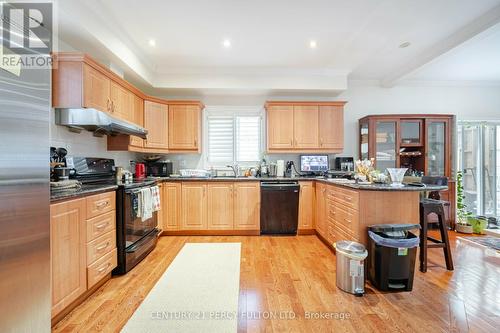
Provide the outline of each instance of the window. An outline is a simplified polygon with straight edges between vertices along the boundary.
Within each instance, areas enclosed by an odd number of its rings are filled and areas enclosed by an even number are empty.
[[[458,125],[457,138],[458,136],[458,160],[459,170],[462,170],[464,187],[465,201],[467,208],[475,214],[490,216],[498,216],[500,212],[500,174],[500,124],[492,122],[463,122]]]
[[[206,113],[207,115],[205,124],[207,141],[206,158],[207,166],[219,167],[234,163],[243,164],[254,164],[259,161],[261,157],[262,113],[260,109],[256,108],[228,107],[207,107]]]

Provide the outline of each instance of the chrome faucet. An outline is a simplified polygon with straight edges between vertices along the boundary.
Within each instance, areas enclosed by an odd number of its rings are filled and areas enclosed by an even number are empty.
[[[235,165],[227,165],[225,166],[231,168],[234,173],[234,177],[238,177],[239,175],[239,168],[238,164],[233,164]]]

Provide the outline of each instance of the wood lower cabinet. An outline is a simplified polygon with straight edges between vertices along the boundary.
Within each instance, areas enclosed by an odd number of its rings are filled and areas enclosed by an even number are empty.
[[[181,228],[184,230],[207,230],[207,183],[191,182],[182,182],[182,219]]]
[[[146,100],[144,108],[144,128],[148,131],[147,138],[144,142],[144,148],[151,148],[157,150],[161,150],[168,151],[169,147],[169,143],[168,124],[169,120],[168,105],[154,102]]]
[[[51,265],[52,265],[51,275],[52,287],[52,316],[58,313],[74,301],[87,290],[86,269],[86,203],[85,199],[79,199],[51,205],[50,212]]]
[[[181,223],[181,195],[182,197],[181,185],[180,183],[172,182],[166,182],[162,184],[162,191],[163,195],[161,200],[162,208],[162,226],[164,231],[173,230],[179,230]]]
[[[168,137],[169,144],[168,148],[172,151],[187,152],[201,152],[201,144],[200,140],[201,134],[201,108],[198,102],[195,104],[169,104]]]
[[[273,153],[321,152],[328,153],[337,153],[343,151],[343,128],[344,124],[343,113],[343,109],[345,102],[301,102],[273,101],[266,103],[267,125],[267,148],[268,152]]]
[[[233,183],[221,183],[217,182],[208,184],[207,188],[208,190],[208,229],[213,230],[230,230],[234,228],[234,188]]]
[[[242,182],[234,182],[234,228],[237,230],[260,230],[260,182],[249,182],[246,181]]]
[[[159,210],[156,212],[157,216],[157,227],[160,231],[164,230],[164,221],[165,219],[164,214],[165,212],[164,207],[165,205],[163,203],[165,199],[165,197],[163,187],[164,186],[161,182],[160,184],[158,184],[159,189],[160,201],[160,210]]]
[[[315,187],[313,181],[299,181],[300,186],[299,207],[299,216],[298,227],[299,231],[302,230],[310,230],[314,229],[315,203]]]
[[[50,209],[51,269],[52,301],[52,319],[60,313],[74,307],[88,295],[91,288],[105,278],[117,266],[116,245],[116,227],[115,192],[109,192],[78,199],[64,201],[59,203],[51,204]]]
[[[327,226],[327,218],[326,211],[327,207],[326,202],[326,193],[327,185],[321,183],[317,183],[316,186],[316,230],[319,234],[325,238],[328,231]]]

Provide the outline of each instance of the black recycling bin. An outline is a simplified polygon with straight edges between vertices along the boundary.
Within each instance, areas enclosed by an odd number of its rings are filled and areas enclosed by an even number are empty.
[[[417,248],[419,244],[419,237],[410,231],[421,228],[419,224],[381,224],[368,227],[369,240],[368,253],[368,263],[367,267],[369,281],[378,289],[384,291],[412,291]]]

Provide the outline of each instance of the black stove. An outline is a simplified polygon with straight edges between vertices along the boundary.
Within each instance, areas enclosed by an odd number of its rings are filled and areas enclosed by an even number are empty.
[[[124,274],[134,267],[152,251],[156,245],[159,231],[157,228],[157,214],[155,211],[150,219],[143,220],[134,215],[134,201],[138,192],[142,189],[157,185],[157,180],[153,178],[135,179],[132,181],[117,181],[115,175],[115,165],[113,159],[81,157],[67,157],[67,166],[73,168],[73,172],[69,177],[78,180],[85,186],[112,185],[117,185],[118,189],[116,192],[116,239],[118,260],[118,266],[113,270],[113,274]]]

